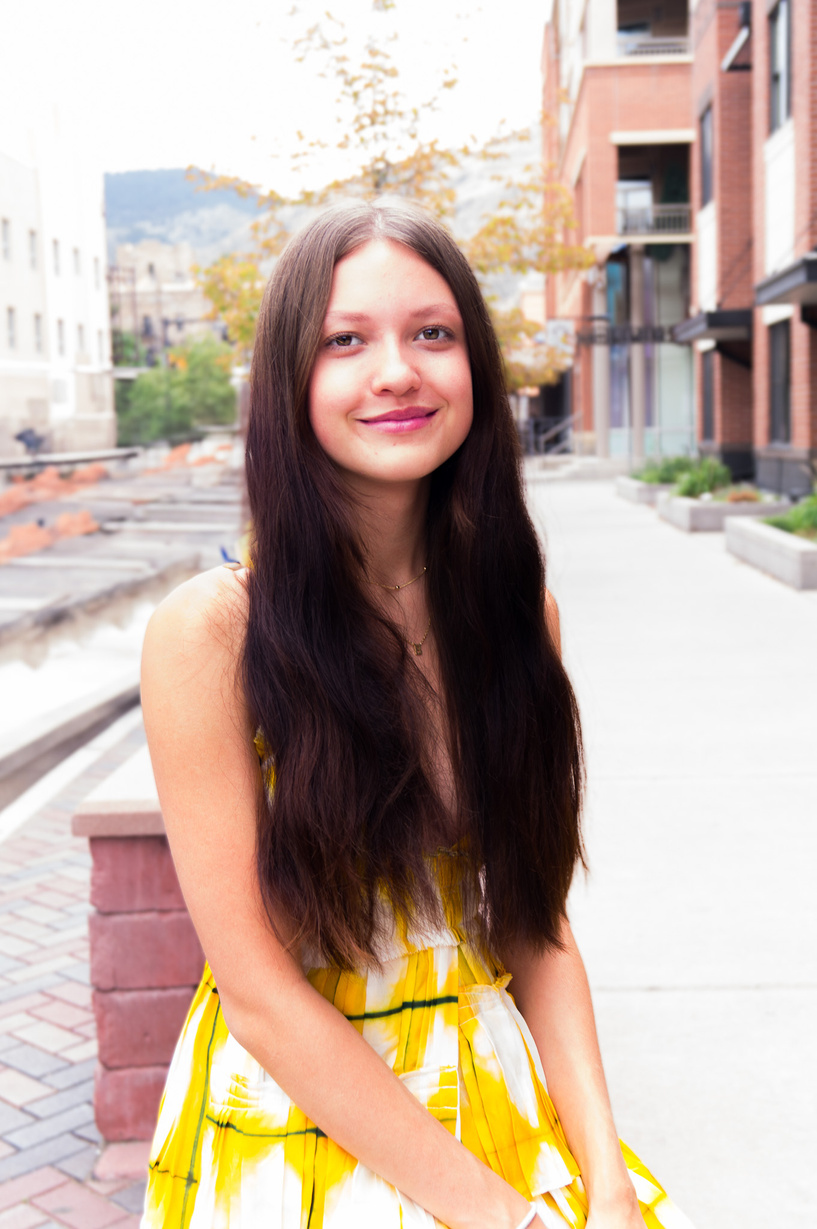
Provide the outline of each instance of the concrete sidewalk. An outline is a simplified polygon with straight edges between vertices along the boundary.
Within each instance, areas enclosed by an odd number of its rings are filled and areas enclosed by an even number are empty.
[[[529,486],[532,511],[548,540],[549,584],[560,606],[565,658],[580,700],[585,725],[589,778],[587,837],[591,875],[573,888],[572,918],[593,985],[601,1040],[619,1128],[700,1229],[813,1229],[817,1222],[817,1131],[815,1033],[817,1021],[817,913],[814,885],[817,845],[817,591],[798,593],[727,555],[722,534],[685,535],[644,509],[616,498],[607,483],[538,482]]]
[[[549,583],[560,605],[566,659],[579,696],[585,723],[590,781],[587,833],[592,876],[573,890],[572,916],[593,984],[602,1044],[619,1128],[700,1229],[813,1229],[817,1221],[814,1030],[817,983],[813,873],[817,839],[814,699],[817,694],[817,592],[796,593],[727,556],[721,534],[685,536],[645,509],[615,499],[610,482],[542,481],[530,484],[531,506],[548,539]],[[70,836],[70,815],[83,796],[136,749],[144,735],[124,730],[56,781],[53,799],[41,784],[29,817],[0,852],[0,1125],[0,1229],[134,1227],[142,1189],[127,1161],[100,1169],[89,1105],[94,1042],[88,1010],[83,919],[89,894],[87,845]]]

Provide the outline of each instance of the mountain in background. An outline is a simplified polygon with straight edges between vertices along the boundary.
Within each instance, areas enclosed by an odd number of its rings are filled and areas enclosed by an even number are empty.
[[[131,171],[105,175],[105,195],[109,258],[113,264],[117,245],[127,243],[137,243],[144,239],[155,239],[172,244],[189,241],[199,262],[206,265],[227,251],[246,249],[250,243],[250,225],[259,212],[255,198],[243,198],[230,189],[204,191],[188,178],[185,169]]]
[[[131,171],[104,175],[109,261],[114,264],[117,245],[150,238],[173,244],[188,241],[199,264],[206,266],[225,253],[252,248],[251,223],[259,215],[255,197],[243,198],[231,189],[202,191],[183,169]],[[450,177],[457,196],[452,230],[462,238],[475,232],[486,214],[494,210],[506,192],[502,180],[524,177],[526,166],[541,157],[541,129],[535,126],[491,147],[506,155],[496,160],[485,160],[475,154],[464,159]],[[519,278],[502,276],[491,286],[502,299],[512,295],[519,284]],[[284,214],[287,227],[297,227],[309,215],[307,210],[294,209]]]

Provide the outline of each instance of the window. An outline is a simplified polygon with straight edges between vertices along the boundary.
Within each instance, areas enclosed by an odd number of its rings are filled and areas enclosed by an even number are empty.
[[[785,123],[791,114],[791,29],[790,0],[780,0],[769,17],[770,74],[770,132],[774,132]]]
[[[29,259],[30,267],[33,271],[37,269],[37,233],[33,230],[29,230]]]
[[[73,247],[73,262],[75,275],[80,275],[81,271],[80,251],[77,247]]]
[[[34,344],[36,353],[42,353],[43,347],[42,324],[42,316],[38,313],[33,316],[34,328]]]
[[[790,321],[786,320],[769,327],[770,359],[770,443],[788,444],[790,440]]]
[[[11,228],[9,219],[3,218],[0,227],[2,238],[2,255],[5,260],[10,260],[11,256]]]
[[[105,353],[104,334],[102,330],[98,330],[97,338],[98,344],[98,358],[100,363],[105,362]]]
[[[57,349],[59,355],[65,355],[65,336],[64,321],[61,319],[57,319]]]
[[[702,440],[711,441],[715,439],[714,426],[714,350],[707,350],[702,355]]]
[[[14,349],[16,346],[16,313],[14,307],[7,307],[7,340],[9,349]]]
[[[700,162],[701,184],[701,208],[705,207],[713,198],[713,128],[712,105],[705,109],[700,118]]]
[[[84,354],[85,350],[85,343],[84,326],[80,323],[77,327],[77,349],[79,354]]]
[[[95,289],[100,290],[100,265],[99,258],[95,257],[93,262],[94,280]]]
[[[53,239],[53,254],[54,272],[58,277],[60,274],[60,247],[58,239]]]

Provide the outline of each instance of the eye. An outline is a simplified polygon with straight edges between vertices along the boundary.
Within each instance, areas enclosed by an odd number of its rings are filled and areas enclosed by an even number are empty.
[[[420,331],[419,337],[423,340],[428,341],[434,341],[447,340],[452,337],[452,333],[447,329],[442,326],[428,326]]]
[[[326,340],[325,345],[328,348],[348,348],[361,343],[361,338],[353,333],[348,332],[336,334]]]

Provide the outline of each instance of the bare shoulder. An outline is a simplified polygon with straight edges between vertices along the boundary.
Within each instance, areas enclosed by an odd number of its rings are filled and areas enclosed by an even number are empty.
[[[245,569],[236,571],[219,566],[199,574],[180,585],[161,602],[149,620],[144,643],[142,661],[143,689],[161,692],[180,683],[198,679],[202,685],[210,685],[225,674],[233,678],[240,659],[245,637],[248,606]]]
[[[221,643],[227,648],[236,648],[242,643],[246,627],[248,600],[246,585],[246,569],[234,570],[219,566],[201,573],[184,582],[171,592],[159,605],[149,621],[145,647],[152,647],[162,640],[171,639],[175,648],[183,653],[187,649],[197,648],[210,641]]]
[[[553,595],[549,590],[545,590],[545,616],[547,628],[552,641],[561,656],[561,637],[559,608]]]

